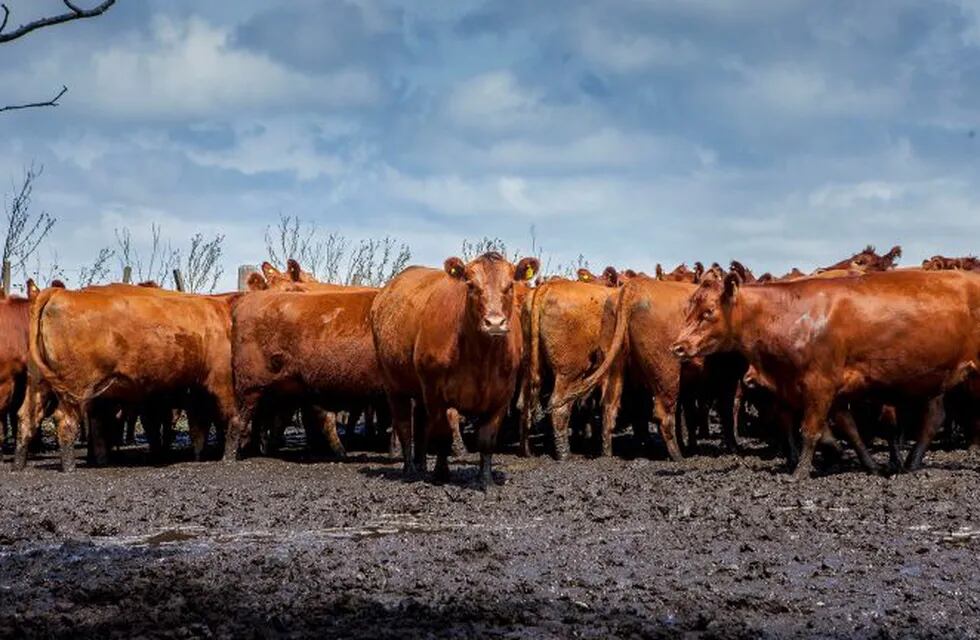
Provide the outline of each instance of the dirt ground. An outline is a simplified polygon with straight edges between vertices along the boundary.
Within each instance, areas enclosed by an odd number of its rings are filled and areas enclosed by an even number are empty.
[[[453,466],[453,482],[444,486],[401,480],[399,465],[380,454],[353,454],[343,462],[313,461],[288,450],[283,458],[148,466],[142,449],[132,449],[113,467],[62,474],[52,454],[34,460],[26,472],[4,474],[0,503],[0,637],[234,637],[455,638],[472,636],[530,638],[689,637],[975,637],[980,635],[980,461],[965,451],[932,451],[923,472],[889,478],[869,476],[849,464],[802,484],[789,484],[780,460],[761,456],[761,448],[740,456],[711,453],[676,464],[665,460],[575,457],[565,462],[497,456],[507,483],[486,494],[473,488],[476,457],[470,454]]]

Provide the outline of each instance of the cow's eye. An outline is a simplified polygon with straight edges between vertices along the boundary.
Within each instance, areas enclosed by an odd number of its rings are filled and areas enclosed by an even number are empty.
[[[701,313],[701,321],[705,321],[710,319],[713,313],[709,310],[707,310]]]

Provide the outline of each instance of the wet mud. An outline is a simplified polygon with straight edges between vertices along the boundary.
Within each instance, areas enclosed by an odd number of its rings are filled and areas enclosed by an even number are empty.
[[[141,448],[125,451],[116,466],[62,474],[52,453],[34,460],[24,473],[3,472],[0,510],[0,638],[45,637],[448,638],[771,637],[975,637],[980,634],[980,458],[961,450],[931,452],[924,471],[887,478],[866,475],[850,459],[807,483],[789,483],[782,464],[759,448],[740,456],[712,452],[677,463],[657,459],[521,458],[505,454],[496,458],[507,482],[486,494],[474,488],[476,456],[468,454],[454,464],[449,485],[402,481],[399,465],[382,454],[353,454],[344,461],[313,460],[287,451],[285,458],[150,466]]]

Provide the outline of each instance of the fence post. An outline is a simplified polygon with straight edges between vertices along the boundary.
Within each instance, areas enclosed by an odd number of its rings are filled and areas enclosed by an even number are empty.
[[[173,272],[176,290],[180,292],[185,292],[185,285],[183,277],[181,271],[178,269],[174,269]]]
[[[248,279],[251,274],[259,271],[255,265],[247,264],[238,266],[238,290],[243,292],[248,290]]]
[[[127,265],[123,267],[122,282],[126,284],[131,284],[132,276],[132,270],[131,266]]]

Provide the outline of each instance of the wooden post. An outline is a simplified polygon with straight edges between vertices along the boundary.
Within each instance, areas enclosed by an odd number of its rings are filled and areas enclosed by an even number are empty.
[[[131,266],[127,265],[123,268],[122,282],[126,284],[131,284],[132,276],[132,270]]]
[[[181,271],[178,269],[174,269],[173,272],[174,279],[176,290],[180,292],[185,292],[185,285],[183,277]]]
[[[11,266],[9,260],[4,260],[2,264],[2,280],[3,292],[6,297],[10,294],[11,284]]]
[[[238,266],[238,291],[248,291],[248,279],[251,274],[260,271],[255,265],[246,264]]]

